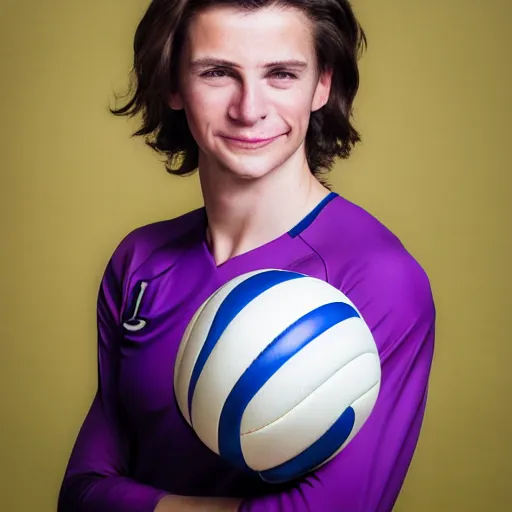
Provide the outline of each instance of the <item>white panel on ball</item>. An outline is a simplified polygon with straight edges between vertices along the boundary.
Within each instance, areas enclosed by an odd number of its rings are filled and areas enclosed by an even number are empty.
[[[246,408],[242,421],[242,435],[269,424],[285,414],[299,403],[347,363],[365,353],[376,353],[376,348],[370,333],[365,324],[358,318],[349,318],[321,334],[313,341],[308,344],[280,368],[260,390]],[[304,378],[297,379],[297,375]]]
[[[320,465],[322,465],[328,462],[338,455],[344,448],[357,434],[366,422],[370,415],[375,405],[380,389],[380,381],[366,393],[355,401],[351,406],[355,412],[355,422],[352,430],[350,434],[343,444],[329,457]],[[317,469],[315,467],[311,470]]]
[[[374,387],[379,378],[379,366],[378,357],[371,353],[366,353],[351,361],[284,416],[271,424],[255,432],[242,436],[242,448],[246,462],[254,470],[263,471],[281,464],[296,456],[320,438],[339,417],[341,413],[355,401]]]

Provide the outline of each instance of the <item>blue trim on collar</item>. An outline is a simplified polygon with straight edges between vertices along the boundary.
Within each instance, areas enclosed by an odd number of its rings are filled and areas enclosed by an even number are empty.
[[[293,238],[299,235],[309,227],[328,203],[339,195],[334,192],[330,192],[315,208],[294,227],[287,233]]]

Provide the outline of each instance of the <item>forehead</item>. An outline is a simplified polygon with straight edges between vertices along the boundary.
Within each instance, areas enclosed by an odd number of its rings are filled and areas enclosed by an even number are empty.
[[[185,50],[190,61],[206,56],[212,56],[238,62],[242,65],[256,65],[271,61],[294,59],[310,61],[315,58],[313,31],[312,25],[307,16],[298,9],[272,7],[262,8],[252,11],[243,10],[227,7],[213,7],[196,14],[190,25]]]

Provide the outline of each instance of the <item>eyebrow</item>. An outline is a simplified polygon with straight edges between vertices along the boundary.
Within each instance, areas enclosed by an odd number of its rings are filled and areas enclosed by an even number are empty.
[[[222,59],[207,57],[206,57],[191,61],[191,69],[196,70],[207,67],[222,67],[241,68],[238,64]],[[279,67],[289,67],[305,69],[309,66],[305,61],[297,60],[280,60],[266,63],[258,67],[265,69]]]

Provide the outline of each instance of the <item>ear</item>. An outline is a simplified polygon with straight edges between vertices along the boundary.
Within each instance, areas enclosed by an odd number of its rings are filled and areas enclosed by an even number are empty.
[[[332,81],[332,70],[328,70],[321,73],[318,80],[314,94],[312,102],[311,111],[313,112],[319,110],[326,105],[329,99],[331,89]]]
[[[184,104],[181,96],[178,92],[174,92],[169,95],[169,105],[172,110],[181,110],[184,108]]]

